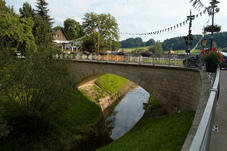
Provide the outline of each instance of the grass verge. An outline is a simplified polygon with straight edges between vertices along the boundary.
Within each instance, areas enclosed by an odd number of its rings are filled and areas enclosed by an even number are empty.
[[[150,97],[147,108],[148,112],[150,110],[153,110],[161,107],[161,104],[152,96],[150,96]]]
[[[101,118],[102,114],[101,108],[90,99],[81,93],[82,92],[76,91],[73,99],[78,100],[73,102],[75,103],[71,105],[73,106],[72,107],[70,111],[69,109],[69,113],[71,121],[73,121],[74,125],[81,125],[79,126],[90,124],[88,125],[92,125],[96,123]]]
[[[112,94],[116,93],[127,81],[128,83],[128,80],[122,77],[116,75],[110,74],[105,74],[103,75],[97,79],[95,83],[100,87],[106,91]]]
[[[144,46],[146,47],[142,47],[128,48],[119,48],[121,49],[125,50],[124,51],[129,53],[137,50],[142,51],[143,51],[147,50],[151,47],[153,46]]]
[[[180,151],[186,137],[191,126],[194,116],[194,112],[190,111],[185,111],[187,112],[177,113],[163,118],[153,119],[142,119],[137,123],[133,129],[132,129],[125,135],[109,145],[98,150],[101,151],[141,151]]]

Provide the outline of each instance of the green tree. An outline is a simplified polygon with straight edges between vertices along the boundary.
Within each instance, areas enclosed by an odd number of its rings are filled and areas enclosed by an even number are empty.
[[[139,47],[143,47],[144,45],[144,44],[143,40],[139,37],[135,38],[129,38],[120,42],[122,46],[122,48],[130,48]]]
[[[65,20],[64,23],[64,32],[66,33],[67,37],[69,40],[73,40],[78,38],[82,36],[83,35],[83,31],[82,27],[79,22],[76,21],[72,19],[69,18]]]
[[[84,51],[94,52],[98,52],[99,48],[102,48],[104,44],[103,39],[100,34],[100,33],[94,31],[88,36],[87,36],[84,38],[83,39],[82,47]]]
[[[11,11],[7,11],[6,12],[7,8],[6,6],[5,9],[1,9],[0,12],[0,30],[1,28],[0,37],[0,50],[4,51],[4,50],[8,49],[12,51],[17,50],[21,51],[24,55],[26,53],[25,50],[31,50],[35,51],[36,50],[36,46],[34,41],[34,37],[32,33],[33,21],[30,19],[25,18],[21,18],[16,14]]]
[[[98,14],[92,12],[90,13],[86,13],[83,19],[84,20],[82,25],[84,30],[85,34],[88,34],[94,31],[97,31],[99,21],[98,16]]]
[[[1,105],[0,107],[0,141],[2,137],[3,138],[6,137],[9,133],[9,128],[8,130],[7,124],[3,117],[1,116],[6,113],[4,113],[5,111]],[[0,97],[0,101],[1,103],[1,99]],[[0,148],[1,150],[1,146]]]
[[[53,39],[52,30],[51,23],[52,25],[51,20],[52,20],[48,14],[49,9],[48,11],[47,7],[48,3],[47,4],[45,0],[37,0],[37,9],[36,11],[37,13],[33,19],[34,21],[33,34],[35,38],[35,41],[38,47],[38,51],[42,53],[44,55],[49,55],[53,49],[52,41]]]
[[[36,16],[35,19],[35,23],[34,25],[33,32],[35,39],[36,43],[39,47],[39,51],[42,52],[43,52],[49,48],[51,47],[52,43],[52,38],[53,40],[52,34],[52,30],[50,24],[48,23],[39,16]]]
[[[1,77],[0,82],[0,113],[0,122],[4,120],[9,128],[9,132],[5,131],[5,125],[0,123],[0,130],[6,133],[1,133],[1,138],[0,144],[2,151],[14,150],[21,151],[28,151],[32,150],[37,151],[41,150],[44,151],[54,151],[59,150],[71,139],[72,139],[70,130],[71,130],[73,126],[69,127],[67,112],[71,105],[70,98],[73,94],[74,89],[74,85],[68,75],[68,71],[63,64],[58,62],[40,58],[39,55],[35,55],[22,60],[16,60],[14,59],[5,64],[3,68],[0,68],[0,73]]]
[[[5,1],[1,0],[0,1],[0,11],[7,11],[9,9],[4,5],[6,4]]]
[[[60,26],[56,26],[53,28],[54,31],[64,28]]]
[[[150,46],[155,44],[155,40],[153,39],[149,39],[146,43],[145,41],[145,46]]]
[[[163,51],[161,42],[157,41],[153,47],[149,48],[149,51],[155,54],[161,54],[162,52]]]
[[[84,18],[83,19],[83,26],[85,34],[89,35],[90,33],[97,32],[101,35],[100,38],[103,38],[99,40],[104,42],[104,43],[103,47],[99,47],[100,44],[96,44],[98,45],[98,49],[116,49],[118,48],[114,48],[119,46],[119,44],[117,44],[119,39],[118,30],[119,32],[118,25],[115,18],[109,14],[97,14],[92,12],[90,13],[86,13]]]
[[[48,4],[45,0],[37,0],[37,4],[36,2],[37,6],[36,4],[37,9],[38,10],[36,10],[38,15],[44,20],[51,24],[52,17],[51,19],[50,16],[48,14],[49,9],[47,8]]]
[[[23,19],[23,17],[29,18],[30,16],[31,18],[35,16],[35,12],[34,9],[32,9],[31,5],[27,2],[25,2],[22,7],[22,8],[19,9],[20,15]]]

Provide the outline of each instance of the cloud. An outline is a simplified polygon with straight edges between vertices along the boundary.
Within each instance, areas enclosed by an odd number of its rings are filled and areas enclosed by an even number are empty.
[[[140,33],[149,32],[166,28],[184,21],[189,14],[191,8],[193,11],[193,13],[199,13],[194,10],[188,0],[160,0],[156,1],[146,0],[85,0],[69,0],[65,1],[53,0],[46,0],[49,4],[48,8],[51,9],[49,13],[55,20],[55,25],[63,25],[63,21],[68,18],[72,18],[80,22],[82,22],[83,15],[88,12],[105,13],[109,13],[116,18],[121,32]],[[163,40],[171,37],[183,35],[187,35],[188,25],[183,27],[176,30],[158,35],[143,36],[144,41],[151,38],[155,38],[157,40]],[[227,31],[227,26],[225,21],[227,17],[227,0],[220,0],[219,8],[220,6],[220,12],[215,15],[215,23],[222,25],[222,30]],[[208,15],[200,17],[193,22],[193,34],[201,34],[203,26],[205,26],[208,19]],[[18,12],[18,10],[26,0],[11,0],[6,0],[7,5],[13,5],[16,11]],[[210,1],[211,0],[203,0],[204,5],[208,6]],[[128,35],[121,35],[121,39],[124,39],[132,36]],[[27,0],[30,3],[34,6],[36,0]]]

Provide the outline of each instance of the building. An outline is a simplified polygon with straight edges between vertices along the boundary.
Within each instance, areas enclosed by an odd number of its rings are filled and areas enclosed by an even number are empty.
[[[60,48],[61,48],[62,51],[67,50],[71,51],[72,52],[77,51],[80,47],[80,46],[77,42],[73,41],[69,41],[63,29],[61,27],[60,29],[54,30],[53,37],[54,40],[52,41]]]

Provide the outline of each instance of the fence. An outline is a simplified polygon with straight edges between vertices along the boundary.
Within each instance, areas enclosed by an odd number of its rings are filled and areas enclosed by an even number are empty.
[[[183,55],[170,55],[166,54],[158,55],[152,55],[148,57],[144,57],[140,55],[127,54],[123,55],[109,54],[104,55],[94,54],[87,55],[80,53],[76,53],[74,54],[59,54],[53,55],[53,58],[58,59],[64,59],[83,60],[104,61],[111,62],[122,62],[131,63],[146,64],[161,65],[178,66],[182,66],[183,64],[183,60],[189,56]]]
[[[218,99],[219,91],[219,87],[220,81],[219,83],[220,74],[220,70],[218,67],[216,74],[216,75],[209,74],[210,82],[211,80],[212,87],[210,91],[210,95],[205,109],[201,120],[198,128],[191,145],[189,151],[209,151],[210,141],[213,124],[214,115],[215,115],[216,104]]]

